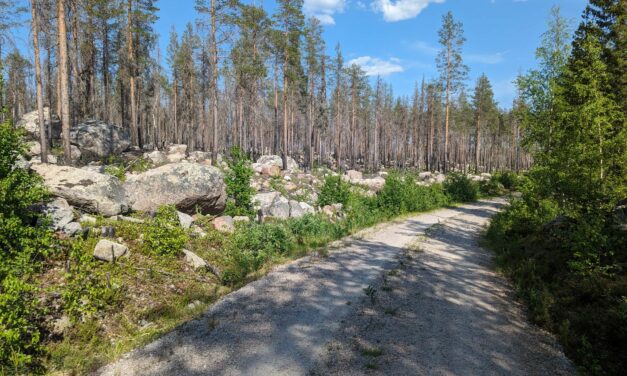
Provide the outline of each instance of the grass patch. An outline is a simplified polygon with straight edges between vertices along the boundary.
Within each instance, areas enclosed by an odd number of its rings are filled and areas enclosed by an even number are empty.
[[[384,352],[381,348],[375,347],[364,347],[366,348],[362,348],[360,352],[362,356],[369,357],[378,357],[382,356]]]

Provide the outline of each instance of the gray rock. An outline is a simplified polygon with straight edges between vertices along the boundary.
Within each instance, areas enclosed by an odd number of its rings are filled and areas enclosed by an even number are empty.
[[[69,236],[73,236],[83,231],[83,229],[79,222],[71,222],[64,226],[62,230],[65,234]]]
[[[31,168],[32,164],[31,162],[26,160],[23,156],[18,156],[18,157],[14,164],[13,168],[16,169],[28,170]]]
[[[363,179],[356,183],[366,186],[369,190],[376,192],[380,191],[384,186],[385,184],[385,179],[381,177],[376,177],[368,179]]]
[[[264,155],[257,160],[257,164],[263,166],[276,166],[282,169],[282,157],[275,155]],[[287,157],[287,166],[289,171],[298,171],[298,165],[296,161],[291,157]]]
[[[255,204],[255,210],[262,210],[263,215],[268,215],[269,209],[276,197],[280,195],[278,192],[274,191],[272,192],[258,193],[253,197],[253,201]]]
[[[79,124],[72,128],[70,134],[72,143],[78,146],[83,153],[87,160],[101,160],[111,155],[119,154],[127,150],[131,146],[130,137],[127,130],[114,124],[109,124],[102,121],[94,120]]]
[[[194,237],[202,238],[206,236],[207,236],[207,234],[200,226],[194,225],[192,227],[191,236]]]
[[[210,160],[211,156],[210,153],[201,151],[194,151],[190,153],[188,158],[186,159],[192,162],[196,162],[196,163]]]
[[[91,224],[96,224],[97,220],[95,217],[84,214],[80,217],[79,222],[81,222]]]
[[[288,199],[282,196],[277,196],[268,210],[268,215],[275,218],[286,219],[290,217],[290,203]]]
[[[207,268],[208,265],[206,261],[196,254],[186,249],[183,249],[184,257],[186,263],[195,270]]]
[[[235,230],[234,222],[234,218],[230,216],[222,216],[215,218],[212,222],[212,224],[216,230],[221,232],[228,233],[233,233]]]
[[[65,331],[66,329],[70,327],[71,323],[70,318],[66,315],[64,315],[59,318],[53,321],[52,328],[52,333],[56,335],[62,335]]]
[[[193,218],[189,215],[178,211],[177,213],[179,221],[181,227],[185,229],[189,229],[191,226],[193,222]]]
[[[38,111],[36,110],[31,112],[24,114],[20,120],[16,122],[16,127],[24,129],[26,132],[29,139],[35,140],[39,140],[40,137],[39,130]],[[52,118],[52,138],[56,140],[60,139],[61,131],[61,124],[58,118],[53,115]],[[49,108],[44,106],[44,120],[47,121],[49,114]]]
[[[149,160],[153,163],[153,164],[158,166],[161,165],[168,163],[168,159],[165,153],[161,151],[156,150],[154,151],[149,153],[145,153],[143,157]]]
[[[49,153],[47,157],[49,165],[50,164],[57,164],[58,162],[58,158],[54,155],[50,154]],[[37,155],[32,157],[30,162],[31,162],[34,164],[41,164],[41,159],[40,155]]]
[[[48,164],[34,164],[31,168],[43,178],[45,184],[53,195],[66,199],[68,203],[87,212],[107,216],[117,215],[128,210],[130,206],[129,199],[121,183],[117,178],[110,176],[67,166],[59,166]]]
[[[39,141],[28,141],[30,142],[26,142],[25,147],[26,145],[26,154],[28,157],[32,157],[37,156],[41,154],[41,145]]]
[[[350,170],[346,171],[346,177],[347,177],[349,181],[353,182],[354,181],[358,181],[363,179],[363,173],[359,171],[353,170]]]
[[[178,163],[182,161],[182,160],[186,158],[187,146],[188,145],[180,144],[175,144],[169,146],[167,154],[167,158],[170,163]]]
[[[55,231],[62,231],[66,225],[73,221],[74,217],[72,208],[64,198],[56,198],[55,199],[43,205],[41,212],[44,218],[49,221],[48,226]]]
[[[87,171],[89,171],[102,174],[104,173],[105,169],[103,165],[93,164],[89,164],[80,168]]]
[[[114,260],[126,255],[128,251],[128,247],[122,244],[116,243],[106,239],[101,239],[97,244],[94,250],[93,254],[95,258],[102,261],[113,262]]]
[[[235,216],[234,218],[233,216],[233,221],[236,222],[250,222],[250,218],[247,216]]]
[[[290,200],[289,202],[290,212],[290,217],[295,218],[299,218],[305,215],[306,213],[304,209],[303,209],[298,201],[294,200]]]
[[[153,211],[163,205],[175,205],[179,211],[189,214],[195,214],[197,209],[203,214],[219,214],[224,210],[226,202],[226,194],[224,182],[220,171],[213,167],[190,163],[175,163],[162,166],[137,175],[128,176],[124,183],[124,187],[133,203],[132,209],[138,211]]]

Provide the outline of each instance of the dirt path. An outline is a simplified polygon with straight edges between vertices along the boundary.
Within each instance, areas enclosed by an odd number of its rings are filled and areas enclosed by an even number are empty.
[[[490,255],[475,245],[475,238],[502,201],[485,200],[478,203],[421,215],[379,230],[322,259],[308,257],[278,268],[266,277],[231,294],[216,304],[201,318],[188,323],[147,346],[100,370],[99,375],[234,375],[381,374],[410,375],[433,374],[572,374],[571,365],[554,345],[551,338],[526,323],[505,282],[489,270]],[[421,252],[407,251],[408,244],[415,246],[416,239],[422,239]],[[374,291],[374,303],[363,290]]]

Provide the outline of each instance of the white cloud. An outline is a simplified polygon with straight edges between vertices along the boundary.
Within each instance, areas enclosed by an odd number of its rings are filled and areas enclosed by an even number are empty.
[[[403,66],[400,65],[400,60],[396,58],[391,58],[388,60],[382,60],[378,58],[369,56],[363,56],[351,60],[347,62],[346,66],[350,66],[355,64],[360,66],[363,69],[367,76],[386,76],[395,73],[403,72],[404,70]]]
[[[464,57],[466,61],[471,62],[492,65],[502,63],[505,59],[505,52],[495,52],[497,53],[483,54],[466,54]]]
[[[346,0],[305,0],[303,8],[306,15],[312,16],[316,18],[324,25],[334,25],[335,21],[333,17],[334,14],[343,12],[346,6]]]
[[[319,14],[312,16],[318,19],[322,25],[335,25],[335,20],[332,15],[326,14]]]
[[[445,0],[375,0],[373,6],[376,11],[383,13],[384,20],[388,22],[395,22],[410,19],[415,17],[431,3],[444,3]]]

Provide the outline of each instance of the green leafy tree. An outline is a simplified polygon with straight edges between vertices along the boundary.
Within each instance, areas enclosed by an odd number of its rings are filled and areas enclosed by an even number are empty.
[[[231,156],[227,163],[229,168],[225,173],[224,179],[226,184],[226,189],[228,197],[226,212],[231,215],[243,215],[250,216],[254,214],[253,199],[255,191],[251,186],[251,179],[254,173],[249,159],[239,148],[235,147],[231,151]]]
[[[542,35],[541,45],[536,51],[539,68],[531,70],[524,75],[518,76],[517,85],[528,110],[525,114],[523,124],[525,132],[525,142],[528,147],[539,149],[536,158],[542,158],[542,152],[550,150],[552,142],[553,124],[557,115],[555,94],[557,82],[557,78],[561,75],[571,53],[569,23],[561,15],[559,7],[552,7],[548,24],[548,30]]]

